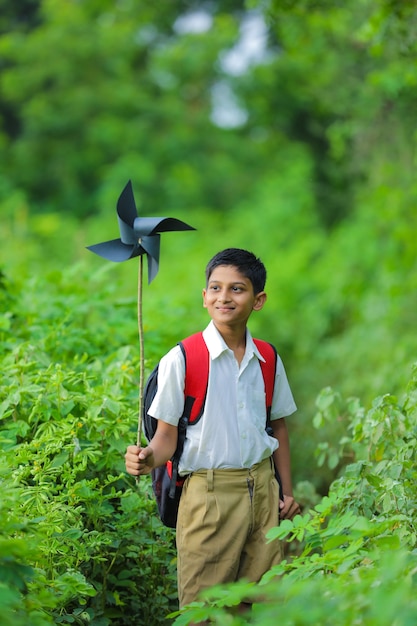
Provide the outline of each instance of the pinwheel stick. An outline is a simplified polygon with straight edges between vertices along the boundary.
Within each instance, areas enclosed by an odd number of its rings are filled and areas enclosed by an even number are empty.
[[[142,296],[143,290],[143,255],[140,255],[138,269],[138,323],[139,345],[139,360],[140,358],[139,366],[140,370],[139,377],[139,391],[137,437],[137,446],[140,447],[141,445],[142,421],[143,407],[144,379],[144,342],[143,319],[143,308],[142,304],[143,300]],[[140,476],[136,476],[136,483],[139,484]]]
[[[138,282],[138,325],[139,339],[140,361],[139,390],[139,410],[137,432],[137,446],[141,446],[142,419],[143,409],[144,378],[144,364],[145,360],[144,355],[144,338],[142,305],[143,299],[142,300],[143,284],[143,255],[140,255],[139,259]]]

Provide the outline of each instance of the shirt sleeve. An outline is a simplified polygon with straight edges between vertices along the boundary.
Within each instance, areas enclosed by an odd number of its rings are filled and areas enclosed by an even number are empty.
[[[288,381],[284,366],[282,361],[278,354],[277,359],[277,365],[273,399],[271,411],[271,420],[273,420],[288,416],[295,412],[297,409]]]
[[[158,369],[157,391],[148,412],[152,417],[172,425],[177,426],[184,409],[184,394],[185,364],[183,355],[179,346],[174,346],[160,361]]]

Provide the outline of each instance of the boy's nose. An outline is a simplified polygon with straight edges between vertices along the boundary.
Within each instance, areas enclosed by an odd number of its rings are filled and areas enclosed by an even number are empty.
[[[218,298],[221,302],[225,302],[229,300],[229,295],[227,291],[228,290],[223,290],[218,294]]]

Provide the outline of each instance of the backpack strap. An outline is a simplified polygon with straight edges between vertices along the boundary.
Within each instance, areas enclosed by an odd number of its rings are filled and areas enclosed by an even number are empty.
[[[185,411],[188,410],[188,424],[195,424],[201,417],[203,412],[207,394],[209,373],[209,354],[207,346],[203,338],[201,331],[186,338],[178,344],[182,351],[185,363],[185,386],[184,390],[185,400]],[[193,402],[190,410],[188,402]]]
[[[277,353],[275,347],[268,342],[258,339],[254,339],[255,344],[265,361],[260,360],[260,364],[264,381],[266,398],[267,422],[269,424],[273,397],[277,362]]]
[[[170,462],[171,481],[169,493],[170,498],[174,498],[176,485],[178,480],[178,470],[179,462],[183,449],[186,436],[186,429],[189,424],[195,424],[201,417],[203,413],[208,388],[209,368],[209,354],[207,346],[203,338],[202,332],[198,332],[184,339],[178,344],[183,354],[185,363],[184,404],[184,410],[178,425],[178,440],[176,450]]]
[[[274,346],[262,340],[254,339],[255,344],[265,361],[260,361],[260,364],[264,380],[265,387],[267,416],[266,425],[266,430],[269,435],[273,434],[270,417],[273,397],[277,363],[277,352]],[[280,500],[283,500],[283,493],[281,477],[276,467],[275,468],[275,476],[279,486],[279,494]]]

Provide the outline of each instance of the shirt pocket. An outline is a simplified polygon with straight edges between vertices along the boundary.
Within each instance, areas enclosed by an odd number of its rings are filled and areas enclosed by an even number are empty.
[[[247,389],[246,400],[246,404],[250,421],[257,430],[262,431],[265,429],[266,423],[266,401],[265,392],[255,387],[248,386]]]

